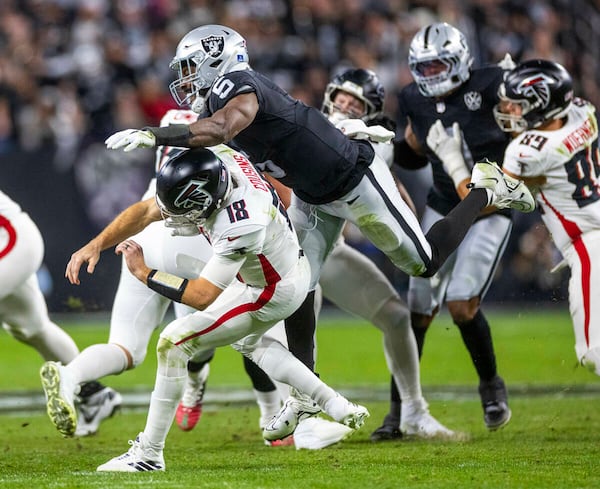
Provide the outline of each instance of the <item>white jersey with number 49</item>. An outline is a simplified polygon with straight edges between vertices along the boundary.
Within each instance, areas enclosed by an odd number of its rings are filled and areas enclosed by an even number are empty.
[[[598,125],[594,107],[586,101],[576,97],[567,115],[565,124],[560,130],[548,131],[528,130],[515,138],[507,148],[503,167],[517,176],[530,177],[545,175],[546,181],[540,188],[538,200],[542,213],[542,217],[558,248],[563,251],[582,234],[588,231],[600,229],[600,164],[598,150]]]

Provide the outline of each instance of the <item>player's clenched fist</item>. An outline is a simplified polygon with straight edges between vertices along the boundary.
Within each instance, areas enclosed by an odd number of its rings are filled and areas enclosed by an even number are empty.
[[[119,149],[123,148],[126,153],[137,148],[153,148],[156,144],[156,139],[153,133],[147,130],[128,129],[117,132],[106,139],[105,144],[108,149]]]

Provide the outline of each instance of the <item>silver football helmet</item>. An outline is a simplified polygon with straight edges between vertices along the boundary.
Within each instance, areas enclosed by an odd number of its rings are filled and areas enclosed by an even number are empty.
[[[469,79],[470,71],[473,61],[466,39],[462,32],[447,23],[434,23],[419,30],[411,42],[409,49],[408,64],[420,92],[424,97],[439,97],[448,93]],[[430,74],[431,68],[438,64],[441,71],[437,70],[436,74]]]
[[[209,91],[216,79],[226,73],[249,68],[249,59],[245,39],[234,30],[222,25],[206,25],[192,30],[183,37],[177,47],[175,56],[170,64],[170,68],[178,72],[178,78],[170,84],[169,88],[174,99],[181,107],[188,107],[199,114],[204,108]]]

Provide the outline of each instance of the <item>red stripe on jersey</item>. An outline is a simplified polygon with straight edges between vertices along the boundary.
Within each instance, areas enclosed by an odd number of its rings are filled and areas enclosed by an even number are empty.
[[[253,312],[258,310],[268,303],[273,296],[275,291],[276,285],[281,278],[264,255],[260,254],[258,256],[261,263],[266,280],[268,284],[263,290],[256,302],[250,303],[242,304],[232,309],[217,319],[213,324],[201,331],[193,334],[175,343],[176,345],[180,345],[190,340],[208,333],[214,330],[227,321],[239,315],[249,312]]]
[[[589,346],[590,303],[591,263],[590,257],[585,245],[581,239],[582,232],[576,223],[567,219],[556,209],[550,204],[542,191],[540,194],[547,206],[554,212],[565,231],[571,239],[575,250],[579,258],[581,266],[581,291],[583,299],[584,315],[584,332],[587,346]]]
[[[14,247],[17,239],[17,235],[16,231],[9,220],[5,216],[0,216],[0,229],[4,228],[8,235],[8,241],[6,245],[0,252],[0,259],[7,255]]]
[[[281,278],[277,272],[273,267],[266,257],[262,253],[257,255],[261,264],[265,278],[266,283],[269,285],[279,282]]]
[[[554,208],[546,198],[543,192],[539,192],[542,198],[546,204],[555,214],[562,225],[565,231],[572,241],[574,241],[579,238],[581,234],[581,230],[576,223],[567,219],[558,210]]]

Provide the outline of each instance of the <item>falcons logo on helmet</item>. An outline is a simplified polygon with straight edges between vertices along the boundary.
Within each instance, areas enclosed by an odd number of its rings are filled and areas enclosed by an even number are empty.
[[[556,83],[552,78],[541,73],[539,74],[524,80],[519,84],[518,93],[522,93],[525,97],[530,97],[536,100],[535,106],[543,108],[548,106],[550,102],[551,94],[549,85]]]
[[[188,210],[194,208],[209,206],[212,200],[211,195],[203,188],[207,183],[206,181],[194,180],[190,180],[177,197],[174,202],[174,206],[181,209]]]

